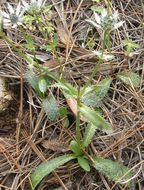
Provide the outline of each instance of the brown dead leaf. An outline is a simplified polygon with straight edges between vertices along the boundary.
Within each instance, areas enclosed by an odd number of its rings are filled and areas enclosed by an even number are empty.
[[[69,40],[69,46],[72,46],[73,42],[72,41],[72,37],[69,38],[69,35],[67,31],[61,26],[57,26],[57,32],[60,40],[63,44],[67,45],[67,44]]]
[[[50,139],[52,140],[47,140],[43,141],[42,146],[47,149],[51,150],[55,152],[62,152],[63,153],[68,151],[69,150],[68,147],[69,146],[67,146],[62,142],[61,142],[57,139]]]
[[[76,117],[77,113],[77,101],[74,99],[76,98],[70,97],[66,99],[67,103],[74,114]],[[81,121],[87,122],[87,120],[81,115],[80,117]]]
[[[57,61],[58,60],[52,59],[48,60],[50,61],[46,61],[43,65],[44,67],[53,68],[59,65]]]

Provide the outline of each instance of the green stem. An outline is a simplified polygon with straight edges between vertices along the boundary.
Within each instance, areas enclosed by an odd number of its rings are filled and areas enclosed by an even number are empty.
[[[110,14],[110,0],[107,0],[107,10],[109,16]]]
[[[80,113],[79,109],[80,105],[80,88],[78,89],[77,102],[77,110],[76,123],[76,136],[77,142],[79,147],[81,147],[81,143],[80,138],[81,137],[80,130]]]
[[[104,52],[106,40],[107,34],[108,33],[104,32],[104,36],[102,44],[102,52],[101,57],[100,57],[98,62],[95,67],[90,77],[89,78],[89,79],[83,88],[80,95],[82,96],[85,91],[85,90],[90,84],[93,78],[99,70],[100,66],[101,65]]]
[[[33,64],[33,61],[30,59],[19,49],[18,48],[16,45],[14,45],[12,41],[2,32],[0,32],[0,36],[11,46],[12,46],[12,47],[16,52],[17,50],[17,52],[21,57],[22,58],[26,61],[31,64]]]
[[[54,50],[54,54],[56,58],[56,60],[60,66],[60,79],[64,81],[64,68],[62,64],[56,51],[57,50]]]
[[[24,27],[20,27],[19,29],[21,34],[23,35],[24,39],[25,39],[30,36],[28,35],[30,34],[26,33],[26,31],[22,28]],[[33,45],[34,49],[32,50],[31,51],[35,61],[36,58],[35,49],[35,48]]]
[[[110,32],[108,32],[108,50],[110,54],[111,52],[111,45],[110,36]]]
[[[107,35],[108,37],[108,50],[110,54],[111,52],[111,44],[110,37],[110,33],[109,31]],[[110,12],[110,0],[107,0],[107,9],[108,15],[109,17],[111,13]],[[113,69],[112,66],[112,62],[110,60],[110,63],[111,73]]]
[[[108,51],[111,55],[111,43],[110,36],[110,32],[108,32],[108,39],[107,37],[108,41]],[[113,67],[111,59],[110,61],[110,65],[111,73],[113,71]]]

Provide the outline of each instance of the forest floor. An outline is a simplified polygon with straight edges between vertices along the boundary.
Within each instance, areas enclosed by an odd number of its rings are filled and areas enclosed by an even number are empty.
[[[95,84],[102,79],[112,75],[113,79],[108,92],[101,105],[104,115],[114,129],[113,133],[109,134],[97,131],[86,152],[116,161],[126,166],[132,170],[134,175],[134,190],[144,190],[144,4],[143,0],[112,0],[110,5],[112,11],[118,10],[120,18],[124,22],[122,26],[116,30],[111,32],[110,38],[111,48],[111,53],[115,58],[111,61],[104,60],[92,81]],[[25,190],[29,189],[29,175],[38,165],[44,161],[64,154],[70,151],[68,143],[76,136],[75,128],[76,124],[75,115],[70,108],[60,90],[53,87],[48,90],[47,94],[53,94],[59,105],[67,108],[67,117],[59,118],[53,122],[48,119],[41,105],[41,100],[25,80],[25,75],[28,63],[20,56],[16,50],[2,38],[0,38],[0,77],[5,78],[8,84],[8,88],[12,95],[12,99],[6,111],[0,114],[0,190]],[[102,42],[102,33],[89,23],[85,19],[94,19],[93,11],[91,10],[91,6],[106,7],[106,1],[103,0],[99,2],[90,0],[67,0],[65,1],[47,0],[46,4],[51,5],[50,21],[52,29],[49,35],[50,40],[54,38],[55,34],[59,37],[54,51],[46,51],[41,48],[45,42],[45,40],[38,30],[37,26],[33,25],[36,29],[26,29],[27,33],[32,37],[35,48],[34,58],[40,65],[48,68],[51,72],[60,73],[62,65],[65,80],[77,87],[82,86],[87,82],[98,61],[97,56],[93,54],[93,50],[100,50]],[[85,172],[76,162],[70,161],[45,177],[38,186],[37,190],[113,190],[133,190],[124,184],[116,183],[110,180],[104,175],[93,169],[89,172]],[[29,48],[22,46],[25,42],[25,38],[19,28],[4,29],[5,35],[12,40],[16,47],[29,56],[34,54]],[[118,73],[123,71],[127,72],[131,71],[139,75],[140,79],[140,83],[137,89],[123,83],[114,76]],[[138,48],[133,48],[131,54],[127,55],[125,48],[122,44],[124,39],[131,39],[134,43],[139,45]],[[0,1],[0,8],[6,10],[6,1],[14,6],[19,2],[16,0]],[[84,135],[84,121],[81,121],[81,135]],[[61,65],[57,62],[59,58]],[[50,44],[51,46],[56,44]]]

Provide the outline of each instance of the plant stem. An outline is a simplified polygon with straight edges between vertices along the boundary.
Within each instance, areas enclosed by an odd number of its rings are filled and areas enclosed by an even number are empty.
[[[94,76],[95,76],[99,69],[102,62],[102,60],[104,52],[106,40],[107,33],[105,32],[104,31],[104,36],[102,44],[102,48],[101,53],[102,51],[101,57],[100,57],[98,62],[95,67],[90,77],[89,78],[89,79],[83,88],[80,95],[82,96],[85,90],[90,84]]]
[[[80,131],[80,113],[79,109],[80,105],[80,88],[78,88],[77,102],[77,110],[76,123],[76,136],[77,142],[79,147],[81,147],[80,136],[81,136]]]
[[[110,0],[107,0],[107,10],[109,16],[110,14]]]
[[[106,35],[108,36],[107,40],[108,38],[108,51],[111,55],[111,45],[110,36],[110,32]],[[113,70],[113,68],[112,61],[110,59],[110,64],[111,74]]]
[[[107,40],[108,38],[108,52],[111,53],[111,45],[110,36],[110,32],[108,32],[107,36],[108,36]],[[111,13],[110,12],[110,0],[107,0],[107,10],[109,17]],[[113,69],[112,66],[112,62],[110,60],[110,63],[111,73]]]
[[[17,50],[17,52],[21,57],[22,58],[26,61],[31,64],[33,64],[33,61],[26,56],[20,49],[18,49],[16,45],[14,45],[12,41],[2,32],[0,32],[0,36],[11,46],[12,46],[12,47],[16,52]]]
[[[62,64],[56,51],[55,49],[54,51],[54,55],[55,53],[56,60],[60,66],[60,78],[63,82],[64,80],[64,68]]]

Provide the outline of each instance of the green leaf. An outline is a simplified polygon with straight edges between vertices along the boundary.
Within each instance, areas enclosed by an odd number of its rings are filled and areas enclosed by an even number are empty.
[[[82,151],[78,144],[75,140],[72,140],[70,143],[70,148],[75,155],[78,156],[82,154]]]
[[[81,96],[81,100],[85,105],[93,107],[98,107],[100,106],[103,99],[106,95],[109,89],[112,79],[113,78],[110,77],[106,78],[99,82],[98,84],[94,85],[91,86],[86,88],[84,93],[82,97]]]
[[[52,121],[53,121],[58,117],[59,113],[59,109],[56,101],[54,97],[52,96],[48,96],[48,97],[42,100],[42,105],[43,109],[45,112],[49,120],[50,119]]]
[[[97,127],[98,129],[104,131],[102,132],[110,133],[112,132],[112,128],[110,127],[109,123],[107,123],[103,117],[97,112],[90,108],[84,105],[80,107],[79,108],[79,109],[81,113],[87,120],[87,121]]]
[[[93,136],[94,136],[96,131],[98,128],[98,127],[90,123],[89,122],[87,126],[86,126],[84,135],[82,143],[83,148],[89,147],[87,146],[91,143]],[[97,108],[96,112],[101,116],[102,116],[102,110],[99,108]]]
[[[63,92],[66,97],[72,96],[74,96],[72,97],[77,96],[77,89],[74,87],[69,83],[61,82],[57,82],[59,83],[55,84],[56,87],[61,88]]]
[[[34,172],[31,173],[30,178],[30,183],[33,189],[37,188],[36,187],[45,176],[49,174],[57,168],[62,165],[73,159],[75,159],[75,156],[71,155],[63,155],[65,156],[60,156],[44,162],[37,167]]]
[[[68,112],[66,107],[60,107],[59,110],[59,114],[62,118],[63,117],[67,116]]]
[[[117,74],[117,78],[121,80],[121,81],[127,85],[129,85],[133,87],[138,88],[140,85],[140,76],[137,74],[133,72],[129,71],[124,71],[122,72],[121,72]]]
[[[91,142],[93,137],[95,134],[95,132],[98,127],[90,123],[89,122],[85,130],[84,137],[83,138],[82,145],[84,148],[88,147],[88,146]]]
[[[35,90],[39,89],[38,88],[38,78],[32,70],[27,70],[25,74],[25,78],[29,85]]]
[[[31,69],[27,70],[25,74],[25,78],[28,84],[35,90],[36,94],[40,97],[42,97],[42,94],[39,89],[38,82],[38,78],[36,74],[31,70],[29,70]]]
[[[81,156],[82,157],[78,157],[77,159],[79,164],[85,171],[89,172],[90,171],[90,167],[89,163],[87,159]]]
[[[47,90],[47,82],[44,77],[40,77],[38,82],[39,90],[44,94]]]
[[[33,16],[29,15],[25,15],[24,17],[23,15],[23,22],[27,27],[31,27],[35,19]]]
[[[51,41],[50,40],[48,44],[42,46],[41,49],[47,51],[47,52],[56,50],[56,48],[58,44],[59,38],[58,40],[58,36],[55,32],[53,39]],[[46,25],[48,26],[44,28],[48,30],[47,31],[49,34],[53,29],[52,24],[48,23],[50,24]]]
[[[130,52],[134,49],[136,48],[136,49],[140,47],[139,45],[134,42],[130,39],[127,39],[122,41],[123,46],[125,46],[126,47],[128,52]]]
[[[45,78],[48,84],[51,84],[52,80],[54,80],[58,82],[60,79],[57,73],[53,72],[50,71],[49,68],[45,67],[43,67],[41,68],[44,73],[46,73]],[[50,85],[53,86],[55,85]]]
[[[43,13],[51,13],[51,10],[52,6],[50,5],[46,6],[46,5],[42,8],[44,8],[43,11]]]
[[[24,44],[24,47],[27,48],[27,49],[32,51],[35,50],[34,42],[33,41],[32,36],[31,36],[27,34],[28,35],[25,35],[26,44]]]
[[[91,7],[91,10],[98,13],[102,13],[104,9],[103,7],[99,7],[94,5],[94,6]]]
[[[129,180],[132,176],[132,172],[129,172],[129,168],[118,163],[110,160],[99,157],[94,157],[93,159],[94,161],[94,165],[93,163],[94,168],[95,168],[100,172],[103,174],[110,180],[121,183],[124,181]]]

